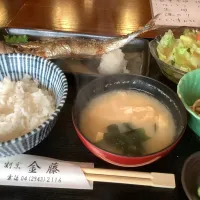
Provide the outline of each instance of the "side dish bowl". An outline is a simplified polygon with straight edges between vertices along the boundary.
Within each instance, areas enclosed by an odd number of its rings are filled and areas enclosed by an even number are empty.
[[[199,199],[198,195],[198,191],[197,191],[200,186],[200,173],[199,169],[200,165],[200,152],[195,152],[197,153],[192,154],[185,162],[183,167],[181,176],[181,180],[183,187],[184,190],[189,200],[197,200]]]
[[[187,73],[177,68],[172,65],[170,65],[162,61],[158,56],[157,49],[158,43],[162,37],[163,35],[156,37],[154,40],[150,41],[149,45],[150,51],[153,57],[156,61],[161,71],[164,75],[165,76],[170,80],[177,84],[184,74],[186,74]]]
[[[10,156],[23,153],[29,150],[37,145],[46,138],[55,124],[59,113],[64,105],[67,95],[68,87],[67,80],[63,72],[53,63],[45,59],[39,57],[26,54],[2,54],[0,57],[0,81],[4,79],[4,77],[8,77],[13,81],[17,81],[23,78],[24,75],[30,75],[32,79],[38,80],[40,85],[53,93],[56,99],[56,109],[54,113],[50,117],[50,118],[43,122],[41,125],[30,132],[24,135],[5,142],[0,142],[0,157]]]
[[[115,165],[127,167],[134,167],[149,164],[159,159],[164,156],[168,153],[174,148],[181,138],[185,130],[187,122],[187,118],[186,111],[182,103],[176,94],[169,88],[163,84],[153,79],[146,77],[138,75],[132,75],[124,74],[122,75],[108,76],[100,78],[94,80],[80,89],[76,98],[72,113],[72,115],[74,126],[79,137],[85,146],[94,154],[105,161]],[[113,90],[134,90],[146,93],[156,98],[168,108],[172,115],[174,120],[176,129],[176,133],[174,138],[174,142],[165,148],[158,152],[157,152],[143,156],[126,156],[113,153],[107,151],[100,148],[96,146],[86,138],[83,134],[80,129],[80,115],[83,110],[91,100],[100,95]],[[92,121],[88,123],[92,123]]]
[[[180,98],[189,114],[188,120],[188,124],[191,129],[199,136],[200,136],[200,116],[198,116],[195,112],[191,111],[193,110],[189,107],[192,106],[197,99],[200,99],[200,69],[199,69],[189,72],[183,76],[179,82],[177,87],[177,91],[179,98]]]

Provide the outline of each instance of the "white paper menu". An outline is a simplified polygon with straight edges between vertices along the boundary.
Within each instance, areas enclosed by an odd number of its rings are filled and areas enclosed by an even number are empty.
[[[200,27],[200,16],[199,18],[200,10],[200,0],[150,0],[151,4],[152,14],[154,16],[160,13],[161,15],[157,21],[156,23],[157,25],[170,26],[183,26],[196,27]]]
[[[93,190],[93,182],[87,180],[81,168],[82,167],[92,168],[94,167],[93,163],[82,163],[70,162],[62,161],[50,158],[43,157],[30,155],[25,155],[24,154],[15,156],[3,158],[0,159],[0,185],[20,186],[29,187],[40,187],[61,188],[80,189],[84,189]]]

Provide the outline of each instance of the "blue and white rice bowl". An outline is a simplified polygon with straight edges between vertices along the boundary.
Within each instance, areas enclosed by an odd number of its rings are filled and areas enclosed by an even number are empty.
[[[37,145],[48,136],[50,132],[54,126],[57,120],[58,115],[63,107],[67,98],[68,86],[67,80],[64,74],[61,69],[52,62],[46,59],[36,56],[25,54],[2,54],[0,57],[0,81],[2,81],[5,77],[9,77],[13,81],[17,81],[22,79],[24,75],[28,74],[34,79],[38,80],[41,86],[54,93],[56,100],[56,109],[54,113],[43,123],[38,127],[34,129],[30,132],[24,135],[5,142],[0,142],[0,157],[10,156],[23,153],[31,149]]]

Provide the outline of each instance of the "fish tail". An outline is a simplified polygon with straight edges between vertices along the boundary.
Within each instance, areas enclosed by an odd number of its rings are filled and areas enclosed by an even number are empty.
[[[148,23],[139,30],[135,32],[133,32],[127,35],[115,38],[115,39],[108,42],[106,42],[106,48],[103,48],[105,53],[109,53],[108,52],[122,47],[130,42],[139,35],[145,32],[156,29],[157,28],[159,27],[156,25],[155,24],[156,21],[160,15],[161,14],[157,14],[156,16],[151,19]]]
[[[152,30],[154,30],[161,27],[161,26],[155,24],[157,20],[160,15],[161,14],[158,14],[152,18],[148,23],[143,26],[145,27],[143,27],[139,30],[128,35],[128,39],[127,42],[129,42],[135,38],[137,36],[145,32]]]
[[[158,14],[152,18],[141,30],[141,31],[146,32],[147,31],[156,29],[160,27],[161,26],[159,26],[155,24],[157,20],[160,15],[161,14]]]

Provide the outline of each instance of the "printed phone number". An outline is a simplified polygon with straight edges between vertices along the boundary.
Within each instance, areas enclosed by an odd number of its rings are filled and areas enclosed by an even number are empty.
[[[62,182],[61,178],[55,177],[46,177],[30,176],[22,176],[18,178],[18,176],[14,176],[14,179],[12,179],[16,181],[27,182],[35,182],[50,183],[60,183]]]

